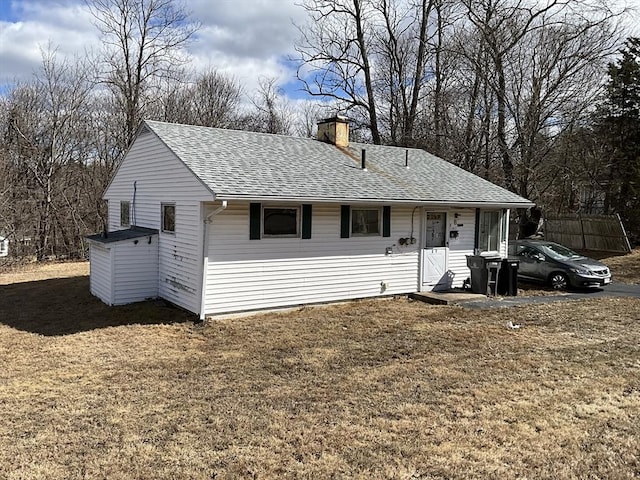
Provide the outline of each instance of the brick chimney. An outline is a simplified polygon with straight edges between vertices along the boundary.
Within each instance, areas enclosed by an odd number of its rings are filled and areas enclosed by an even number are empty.
[[[317,139],[324,142],[333,144],[339,147],[349,147],[349,121],[347,117],[337,115],[337,116],[324,119],[319,121],[317,125],[318,125]]]

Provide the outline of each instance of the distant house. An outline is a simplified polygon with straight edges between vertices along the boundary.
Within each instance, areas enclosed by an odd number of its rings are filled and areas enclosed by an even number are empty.
[[[420,291],[460,286],[469,275],[465,255],[487,251],[506,257],[509,209],[531,207],[531,202],[422,150],[348,142],[348,122],[340,116],[319,122],[319,140],[249,132],[145,121],[105,193],[108,204],[110,233],[90,236],[91,292],[112,306],[158,296],[201,316]]]
[[[4,257],[8,256],[9,250],[9,240],[6,236],[0,235],[0,257]]]

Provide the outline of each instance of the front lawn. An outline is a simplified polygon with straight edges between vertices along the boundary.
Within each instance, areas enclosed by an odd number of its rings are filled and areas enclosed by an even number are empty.
[[[640,301],[629,299],[605,299],[483,311],[427,305],[403,299],[368,301],[194,324],[190,315],[158,302],[110,309],[89,295],[86,276],[0,285],[0,478],[16,479],[329,478],[629,478],[640,476],[640,328]],[[505,327],[510,319],[523,326],[516,331]]]

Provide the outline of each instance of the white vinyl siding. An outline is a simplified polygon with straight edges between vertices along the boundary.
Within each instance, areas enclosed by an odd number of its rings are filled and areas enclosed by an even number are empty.
[[[475,227],[475,209],[453,209],[447,211],[447,224],[446,239],[449,248],[448,253],[448,269],[453,275],[453,282],[452,286],[456,288],[461,288],[465,279],[470,276],[470,271],[467,266],[467,255],[474,255]],[[450,238],[449,231],[458,231],[458,238]],[[456,212],[458,215],[457,219],[455,216]]]
[[[89,251],[90,259],[90,290],[91,294],[97,297],[108,305],[113,305],[112,268],[111,251],[100,244],[95,243],[91,243]]]
[[[137,138],[105,193],[109,208],[109,230],[119,230],[119,201],[131,200],[131,217],[135,219],[136,225],[160,230],[162,226],[162,204],[174,204],[176,211],[175,232],[159,234],[159,245],[158,296],[192,312],[199,313],[202,264],[202,219],[200,213],[202,201],[212,201],[213,195],[175,155],[151,132]],[[134,199],[134,181],[135,185],[135,203]]]
[[[160,296],[194,313],[199,313],[201,302],[200,291],[202,280],[202,226],[199,203],[186,203],[176,202],[176,231],[171,233],[160,233],[159,292]]]
[[[115,255],[114,268],[114,275],[117,280],[114,284],[114,305],[122,305],[158,297],[158,235],[143,237],[136,240],[127,240],[113,244],[113,255]]]
[[[143,237],[104,244],[91,241],[90,246],[90,292],[109,305],[121,305],[141,301],[158,296],[158,235]]]
[[[340,205],[313,204],[312,239],[288,238],[264,238],[260,240],[249,240],[249,204],[230,204],[228,208],[215,217],[210,227],[209,260],[207,271],[207,294],[205,312],[211,314],[394,294],[413,292],[417,289],[419,244],[393,247],[393,254],[385,255],[386,248],[396,244],[398,238],[410,236],[412,207],[393,206],[391,210],[392,226],[391,238],[375,237],[362,237],[340,238]],[[419,230],[420,216],[414,215],[414,237]]]

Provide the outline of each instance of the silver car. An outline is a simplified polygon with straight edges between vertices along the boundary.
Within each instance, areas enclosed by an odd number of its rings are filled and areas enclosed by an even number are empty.
[[[569,287],[580,288],[598,288],[607,285],[611,282],[611,273],[607,266],[596,260],[581,255],[557,243],[541,240],[533,240],[525,239],[512,242],[509,249],[510,256],[519,260],[518,279],[548,283],[554,289],[565,289]]]

